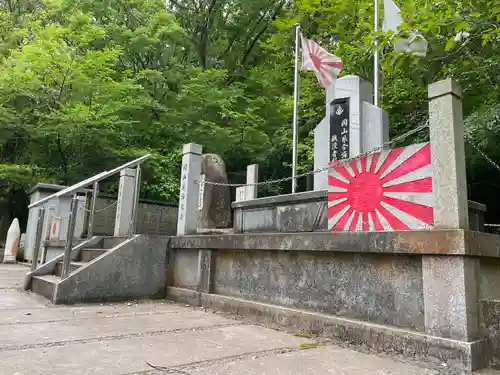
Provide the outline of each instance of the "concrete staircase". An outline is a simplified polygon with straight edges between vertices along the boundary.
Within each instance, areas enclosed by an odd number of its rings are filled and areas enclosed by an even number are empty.
[[[69,274],[65,278],[61,278],[64,254],[59,256],[40,266],[34,271],[27,274],[25,278],[24,289],[46,297],[55,304],[69,304],[81,302],[114,301],[128,300],[139,298],[165,297],[166,286],[167,249],[169,237],[156,236],[135,235],[131,237],[94,237],[74,247],[71,253],[71,258]]]
[[[86,241],[73,249],[68,278],[80,268],[101,257],[111,249],[118,245],[127,239],[126,237],[96,237],[96,238]],[[42,266],[44,269],[39,271],[38,274],[33,274],[31,280],[31,291],[52,300],[53,298],[56,285],[60,281],[63,267],[63,258],[60,256]]]

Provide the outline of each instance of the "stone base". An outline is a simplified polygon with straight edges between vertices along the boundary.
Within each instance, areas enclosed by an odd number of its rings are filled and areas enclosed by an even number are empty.
[[[278,325],[292,331],[301,332],[309,332],[316,335],[334,338],[355,344],[363,344],[375,350],[381,351],[394,352],[408,356],[417,356],[435,359],[445,363],[450,367],[466,371],[476,370],[485,366],[486,340],[482,339],[474,342],[464,342],[436,337],[408,330],[361,321],[301,310],[288,308],[218,295],[202,293],[192,290],[173,287],[167,287],[167,298],[174,301],[215,309],[250,318],[258,323]]]
[[[16,264],[17,262],[16,257],[14,256],[4,255],[3,263],[6,264]]]

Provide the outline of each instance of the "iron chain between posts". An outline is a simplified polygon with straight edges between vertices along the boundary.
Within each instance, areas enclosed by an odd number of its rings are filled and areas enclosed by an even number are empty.
[[[429,126],[429,119],[425,123],[401,135],[396,137],[380,146],[369,151],[348,159],[338,160],[334,164],[296,175],[296,179],[304,177],[313,174],[319,173],[333,168],[340,163],[344,163],[351,160],[355,160],[359,159],[364,156],[370,155],[377,152],[381,151],[385,147],[386,147],[403,140],[411,135],[415,134]],[[279,183],[292,180],[291,176],[285,178],[263,181],[251,184],[220,183],[218,182],[205,181],[202,183],[218,186],[236,187],[251,186],[259,186],[271,184]],[[200,182],[197,180],[193,181],[198,184]]]
[[[103,208],[99,209],[95,209],[95,211],[93,212],[97,213],[102,212],[116,205],[118,201],[116,200],[107,206]],[[80,208],[87,212],[91,212],[92,211],[88,209],[84,207],[86,206],[81,206]]]

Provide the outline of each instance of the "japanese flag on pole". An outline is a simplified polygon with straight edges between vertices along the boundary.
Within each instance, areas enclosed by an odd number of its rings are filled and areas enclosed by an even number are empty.
[[[427,56],[426,55],[428,44],[424,37],[419,33],[415,31],[411,31],[412,35],[408,38],[398,37],[398,27],[404,23],[401,15],[401,11],[394,2],[393,0],[384,0],[384,16],[383,31],[388,32],[386,31],[392,30],[395,34],[393,41],[395,51],[404,53],[408,53],[423,57]]]
[[[310,70],[314,71],[320,84],[325,88],[329,87],[334,81],[337,78],[343,67],[342,60],[338,57],[330,53],[329,53],[313,41],[306,38],[301,35],[302,53],[302,70]]]

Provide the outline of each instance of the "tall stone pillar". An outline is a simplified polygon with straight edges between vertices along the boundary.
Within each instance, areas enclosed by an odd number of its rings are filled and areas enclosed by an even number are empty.
[[[482,367],[483,336],[480,329],[479,286],[479,259],[466,256],[452,256],[422,255],[422,265],[425,323],[426,332],[435,336],[459,341],[467,354],[466,361],[470,370]],[[454,81],[448,79],[431,84],[428,89],[429,99],[429,117],[431,149],[433,172],[433,189],[436,200],[434,214],[435,229],[468,229],[467,187],[465,170],[464,131],[462,116],[461,89]]]
[[[114,232],[114,236],[123,236],[128,235],[132,224],[134,200],[135,179],[136,171],[135,169],[126,168],[120,172],[120,177],[115,224]]]
[[[200,181],[202,156],[202,146],[194,143],[184,144],[183,149],[180,190],[178,215],[177,230],[177,235],[197,234],[198,220],[199,187]]]

